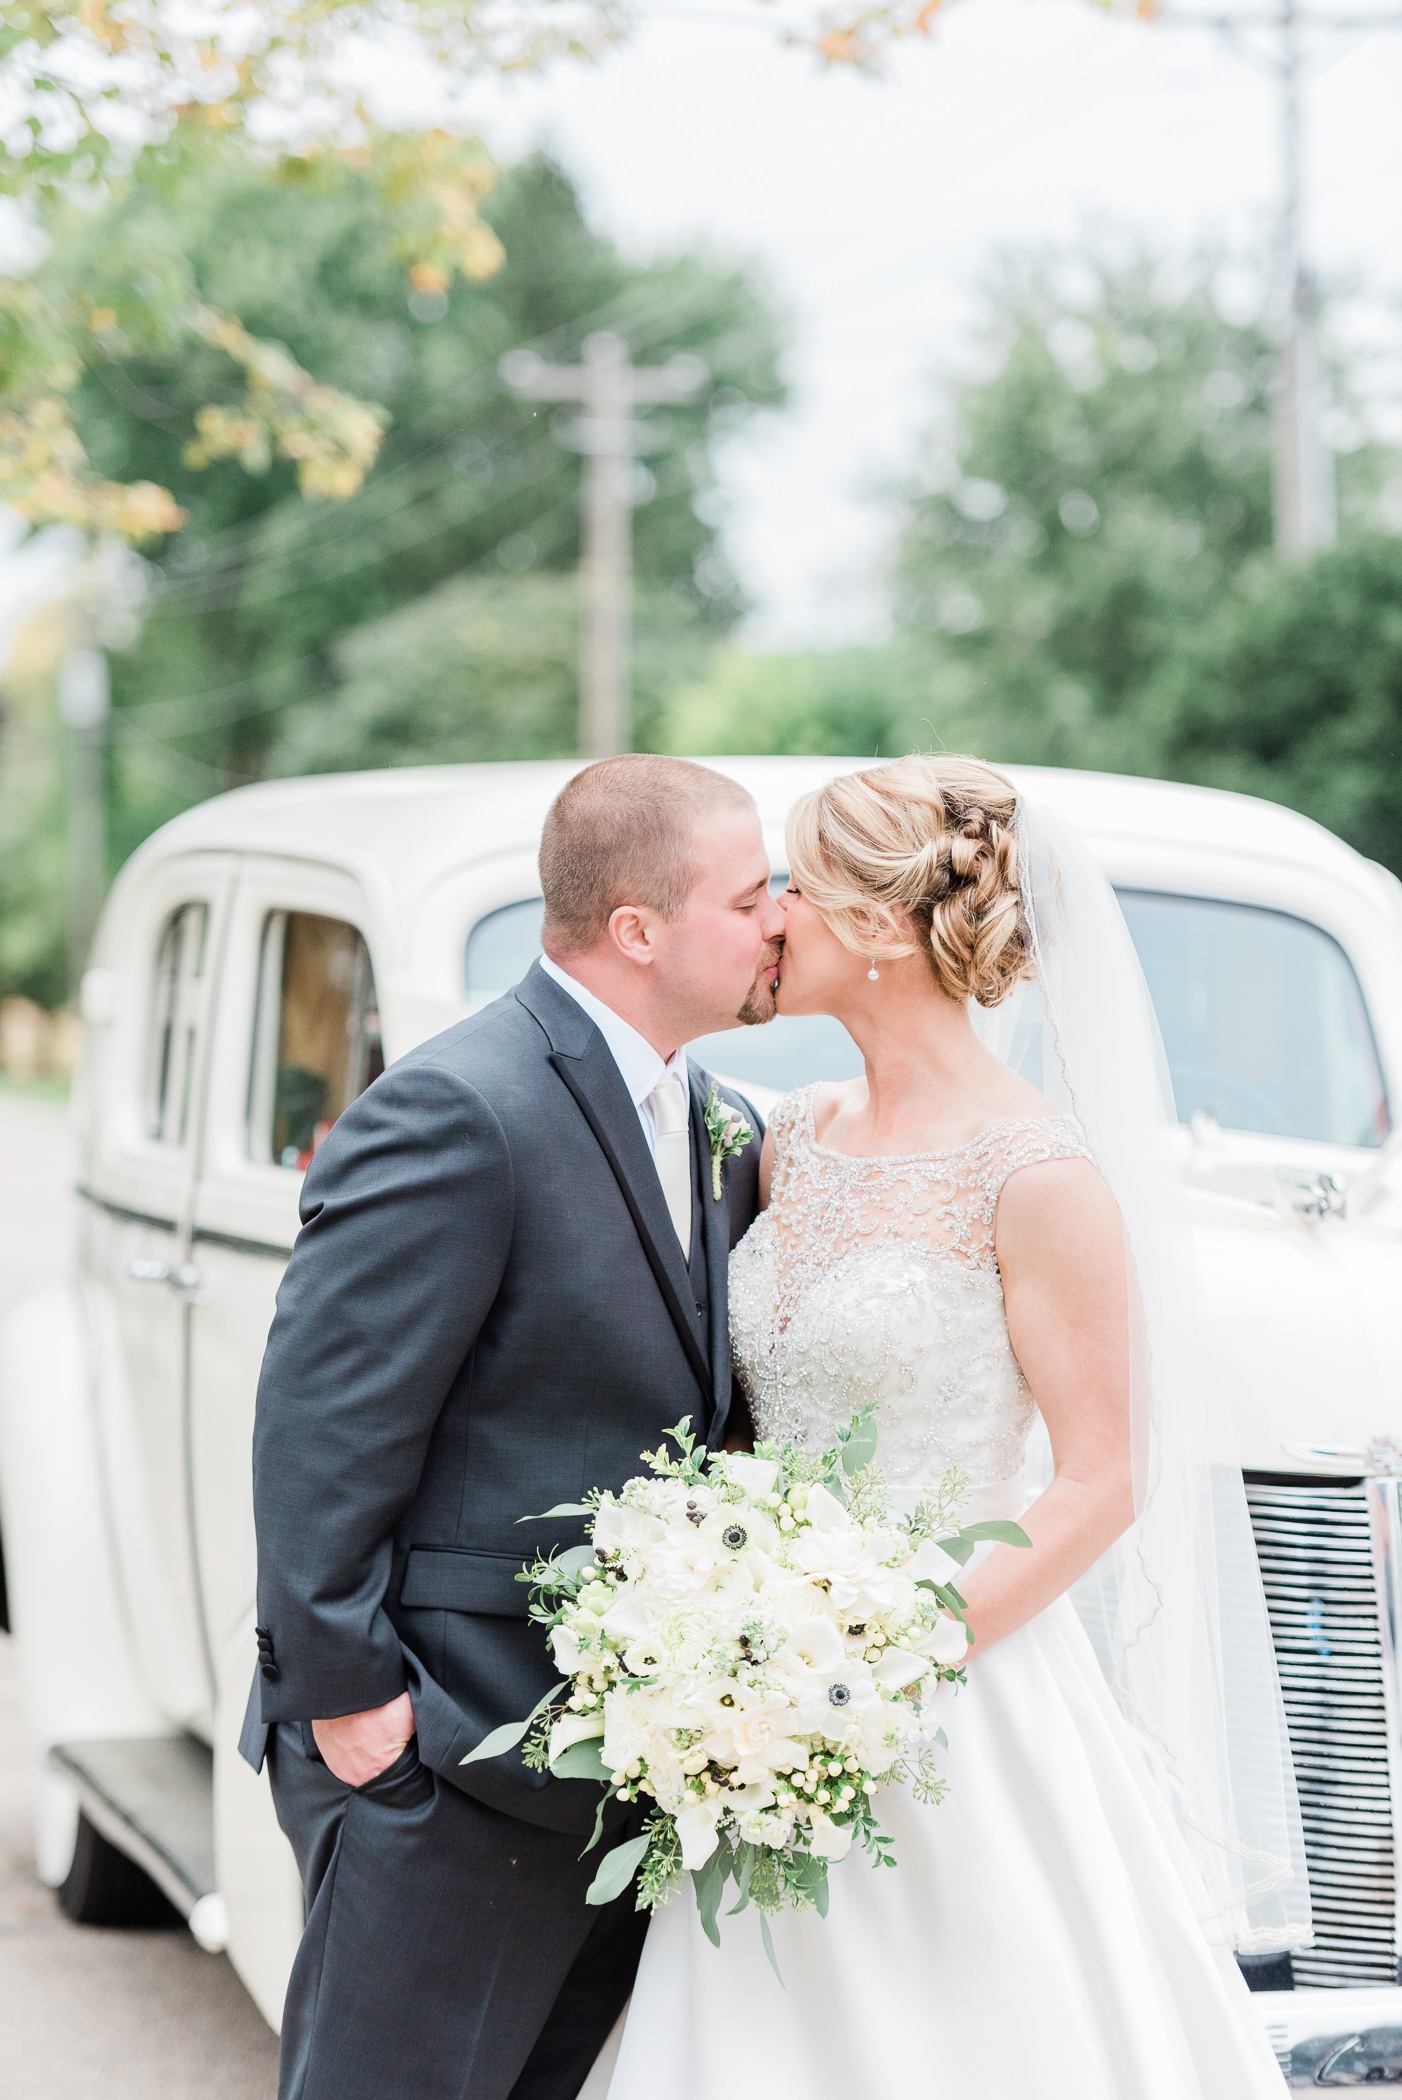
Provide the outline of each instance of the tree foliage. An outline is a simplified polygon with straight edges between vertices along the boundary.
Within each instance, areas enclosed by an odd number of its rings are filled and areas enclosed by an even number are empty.
[[[656,416],[633,525],[637,568],[636,716],[645,743],[673,689],[698,677],[743,603],[709,516],[712,436],[780,399],[777,325],[768,304],[743,272],[690,256],[632,265],[586,226],[570,182],[541,159],[502,175],[482,223],[507,254],[492,278],[425,289],[405,284],[399,215],[368,171],[336,161],[271,169],[234,141],[206,147],[180,184],[131,182],[103,212],[65,215],[35,286],[87,276],[116,285],[144,254],[155,269],[165,240],[209,307],[239,313],[258,340],[280,342],[301,369],[321,371],[340,395],[382,402],[388,421],[379,468],[360,490],[332,506],[304,500],[297,462],[263,452],[190,463],[204,408],[223,403],[220,351],[171,338],[142,348],[114,336],[84,367],[69,402],[85,451],[111,485],[169,488],[186,522],[144,561],[145,604],[105,622],[113,694],[109,849],[115,867],[154,826],[201,797],[273,770],[567,754],[576,742],[580,459],[554,435],[553,412],[512,396],[496,374],[502,352],[525,342],[568,362],[594,327],[618,329],[644,364],[685,349],[705,356],[714,381],[706,399]],[[13,916],[0,981],[50,1001],[60,987],[60,897],[39,908],[33,872],[42,865],[45,898],[62,872],[43,846],[62,813],[51,683],[37,712],[16,688],[1,750],[6,774],[29,783],[0,806],[0,917]]]
[[[392,132],[378,127],[356,82],[376,44],[414,52],[458,91],[481,71],[511,72],[559,57],[593,57],[626,32],[636,11],[623,0],[255,0],[203,0],[13,0],[0,23],[0,190],[46,213],[97,197],[181,182],[212,140],[239,140],[271,166],[304,171],[358,167],[396,223],[395,250],[410,282],[425,295],[443,294],[457,275],[476,282],[499,267],[502,251],[479,210],[494,174],[478,142],[444,130]],[[98,294],[86,276],[49,273],[45,288],[0,279],[0,499],[36,524],[62,523],[146,544],[178,528],[182,511],[163,483],[106,478],[88,455],[68,405],[82,373],[105,356],[184,351],[217,376],[217,393],[199,406],[187,465],[234,458],[258,470],[270,456],[294,462],[304,494],[329,499],[354,494],[374,461],[384,420],[378,403],[336,389],[323,369],[301,366],[278,339],[256,337],[243,314],[202,300],[192,259],[159,226],[153,258]],[[822,20],[810,33],[780,32],[833,65],[868,66],[900,34],[927,33],[941,0],[869,0],[839,21]]]
[[[1301,571],[1268,568],[1240,579],[1201,634],[1190,637],[1163,675],[1164,766],[1171,776],[1260,795],[1296,807],[1349,840],[1359,850],[1402,874],[1402,540],[1394,535],[1360,535]]]

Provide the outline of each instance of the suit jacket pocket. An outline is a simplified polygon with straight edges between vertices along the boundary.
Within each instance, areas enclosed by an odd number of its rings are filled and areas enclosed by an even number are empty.
[[[401,1605],[408,1609],[443,1609],[491,1616],[526,1619],[529,1609],[529,1585],[517,1580],[528,1557],[428,1545],[410,1547],[400,1594]]]

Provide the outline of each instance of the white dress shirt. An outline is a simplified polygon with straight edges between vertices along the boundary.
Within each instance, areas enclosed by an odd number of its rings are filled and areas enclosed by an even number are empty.
[[[666,1061],[640,1033],[545,954],[539,957],[542,969],[581,1007],[603,1036],[633,1102],[649,1148],[655,1159],[657,1136],[655,1110],[649,1095],[664,1076],[670,1075],[680,1079],[684,1098],[690,1100],[685,1050],[680,1049]]]

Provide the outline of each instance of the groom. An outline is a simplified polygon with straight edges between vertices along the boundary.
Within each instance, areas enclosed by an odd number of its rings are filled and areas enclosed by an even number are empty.
[[[524,1716],[558,1679],[516,1573],[529,1554],[579,1542],[579,1519],[518,1526],[518,1518],[623,1482],[683,1414],[718,1444],[731,1403],[726,1290],[728,1253],[756,1215],[760,1124],[750,1145],[724,1162],[717,1201],[704,1114],[709,1078],[688,1065],[680,1046],[698,1034],[771,1019],[781,923],[753,801],[724,776],[682,760],[634,755],[586,767],[555,800],[540,845],[545,954],[510,995],[399,1060],[338,1122],[305,1177],[301,1233],[281,1287],[260,1383],[254,1445],[260,1664],[241,1747],[256,1766],[268,1756],[277,1811],[301,1867],[309,1910],[284,2014],[280,2100],[573,2100],[630,1990],[646,1925],[627,1896],[600,1910],[583,1902],[599,1856],[578,1857],[593,1824],[596,1789],[527,1770],[516,1754],[464,1767],[460,1761],[492,1727]]]

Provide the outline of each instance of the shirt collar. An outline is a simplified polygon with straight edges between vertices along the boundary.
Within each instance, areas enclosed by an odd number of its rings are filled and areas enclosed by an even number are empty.
[[[636,1108],[641,1106],[662,1078],[669,1074],[680,1079],[685,1094],[688,1084],[685,1050],[680,1048],[669,1060],[664,1060],[648,1041],[622,1017],[546,955],[539,957],[541,967],[582,1009],[603,1035]]]

